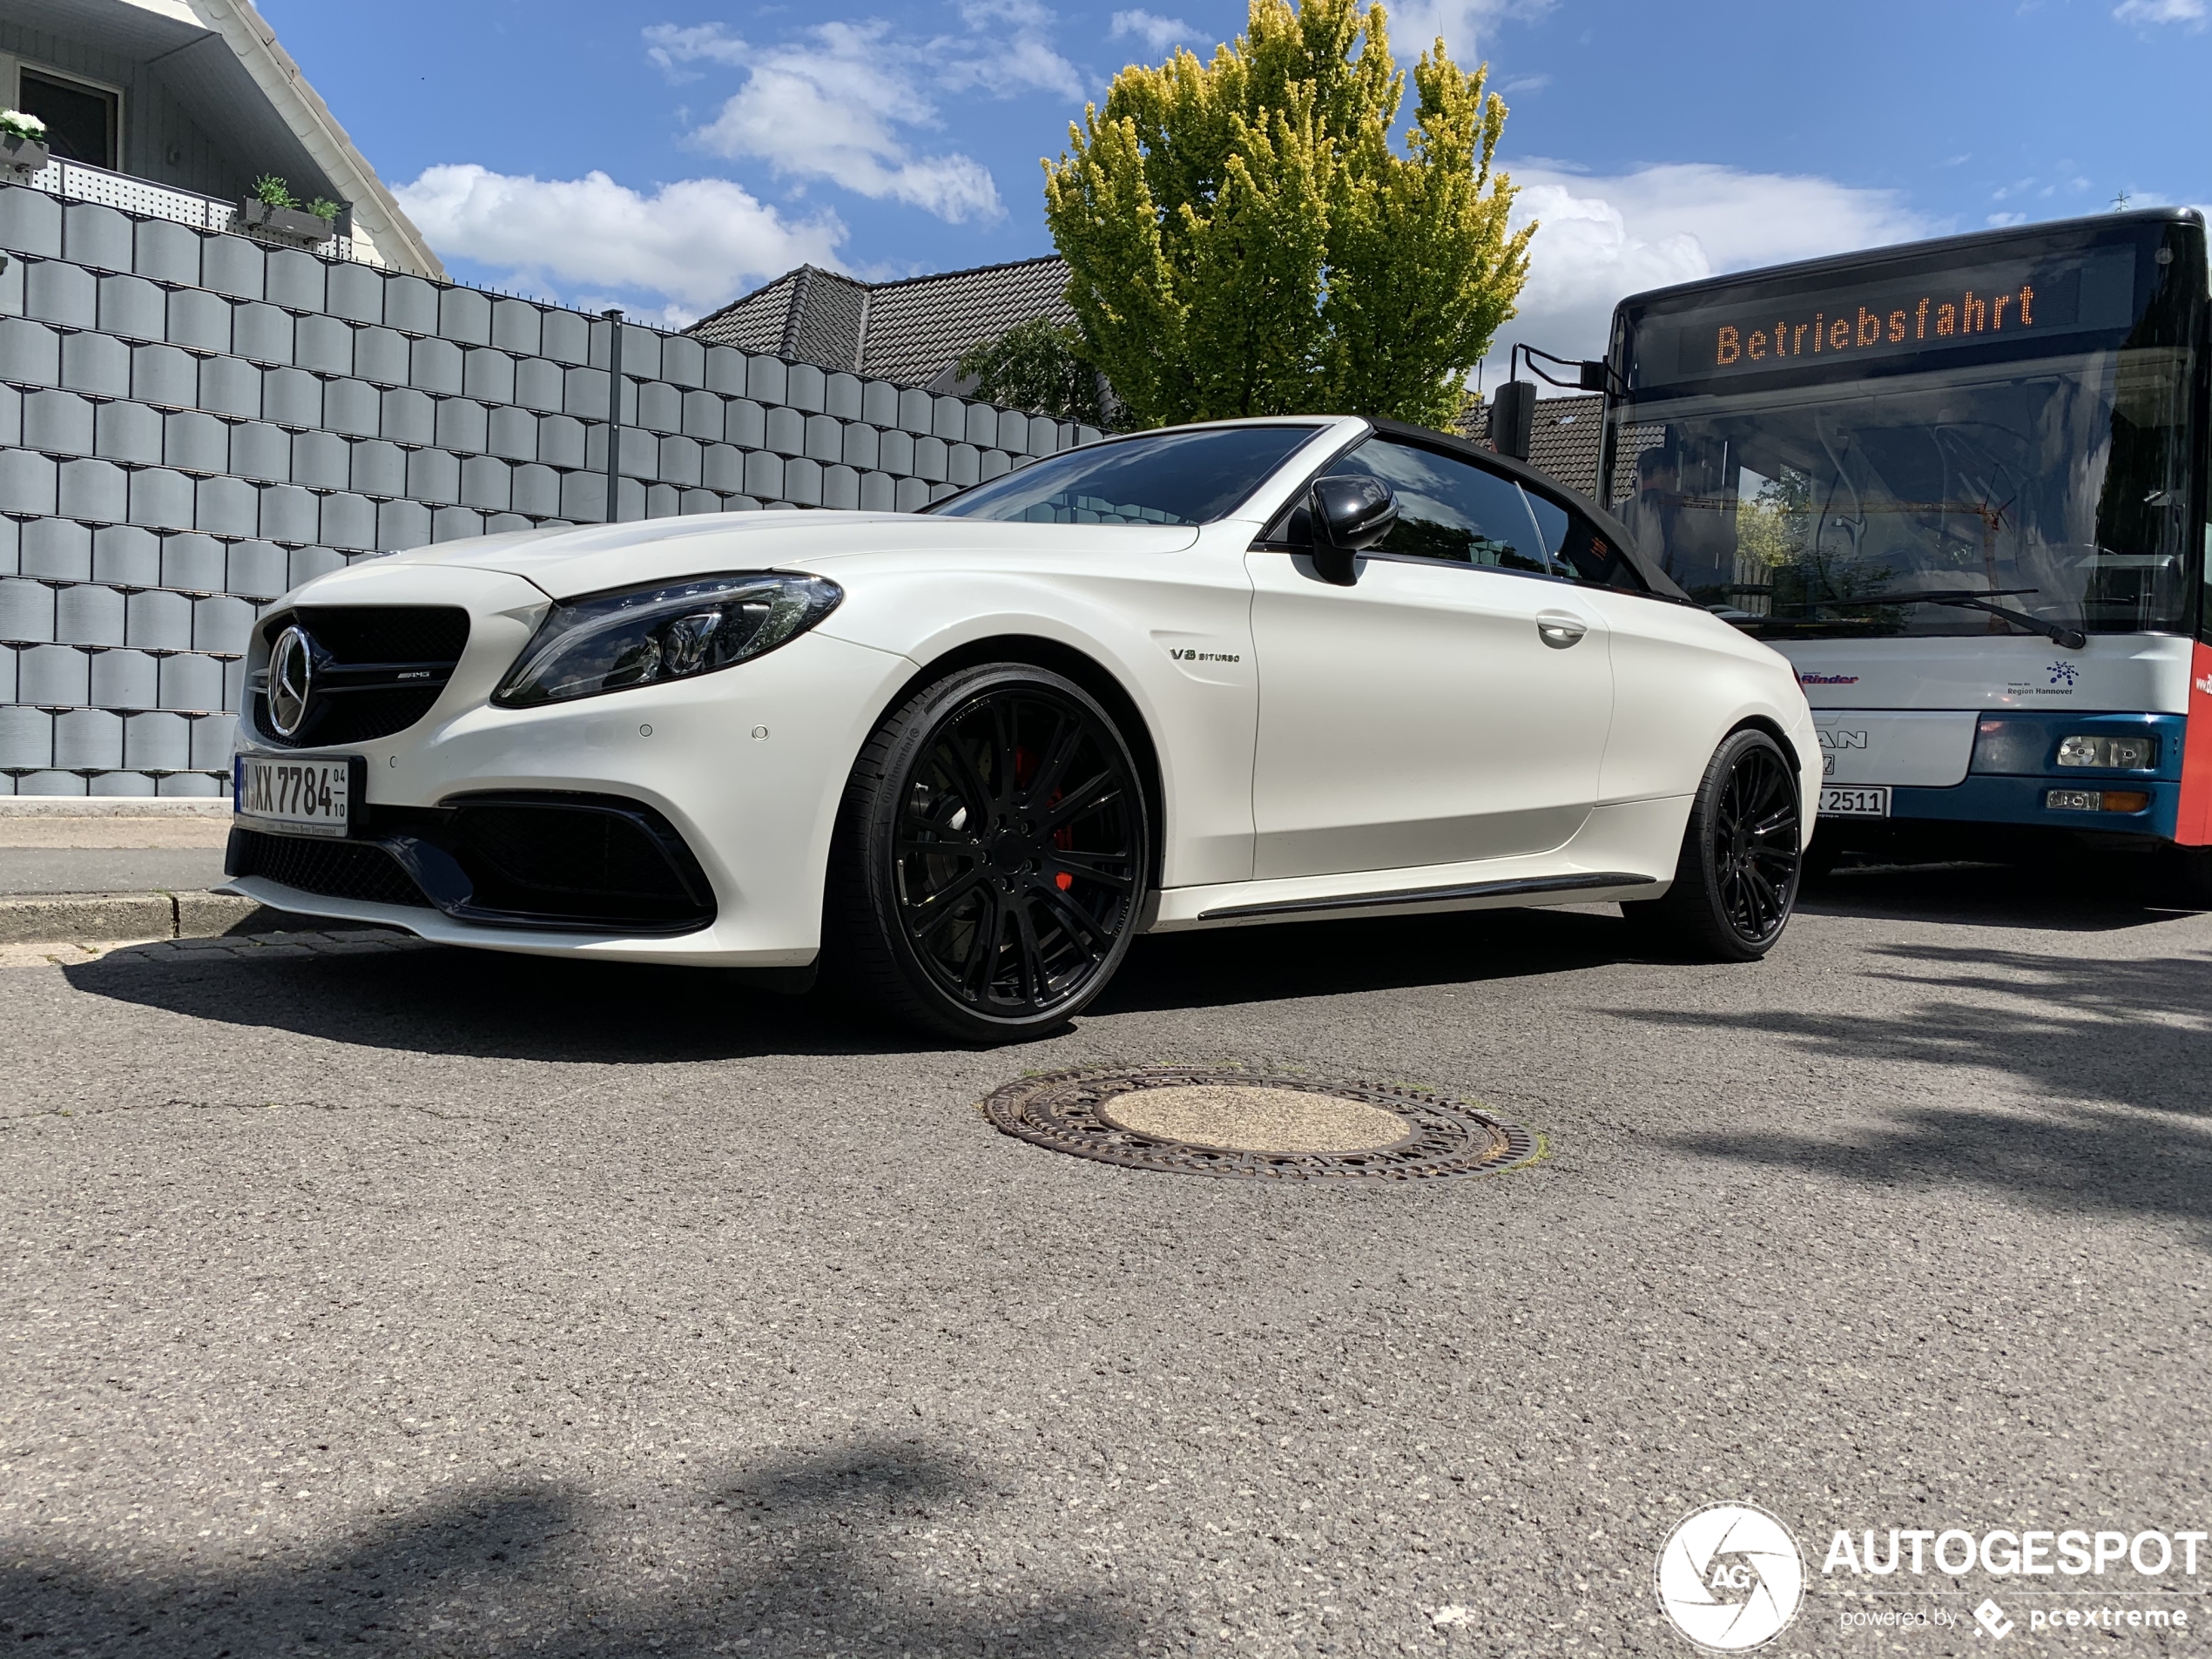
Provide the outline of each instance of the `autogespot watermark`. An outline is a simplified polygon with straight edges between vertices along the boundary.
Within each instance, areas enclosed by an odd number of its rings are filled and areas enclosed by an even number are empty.
[[[1678,1631],[1701,1648],[1717,1652],[1744,1651],[1764,1644],[1786,1629],[1797,1613],[1804,1594],[1804,1561],[1792,1534],[1776,1516],[1753,1505],[1718,1502],[1693,1512],[1676,1524],[1661,1551],[1654,1576],[1661,1605]]]
[[[1956,1631],[1971,1617],[1978,1635],[2001,1642],[2025,1625],[2030,1632],[2187,1630],[2203,1621],[2198,1576],[2201,1548],[2212,1535],[2200,1530],[2053,1528],[1840,1528],[1834,1530],[1817,1580],[1809,1583],[1804,1556],[1786,1524],[1770,1512],[1748,1503],[1714,1503],[1693,1512],[1676,1525],[1661,1548],[1654,1577],[1661,1607],[1679,1633],[1701,1649],[1738,1653],[1765,1645],[1789,1628],[1810,1591],[1833,1596],[1838,1629],[1895,1634],[1920,1629]],[[2010,1613],[1984,1589],[1959,1588],[1968,1578],[2006,1580],[2008,1596],[2046,1602]],[[1945,1588],[1905,1584],[1930,1575],[1950,1581]],[[2107,1596],[2134,1598],[2115,1607]],[[1970,1610],[1957,1603],[1980,1595]]]

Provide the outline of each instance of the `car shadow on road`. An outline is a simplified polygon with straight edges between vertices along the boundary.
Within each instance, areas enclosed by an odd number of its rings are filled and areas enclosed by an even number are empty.
[[[338,1042],[469,1057],[621,1064],[737,1059],[771,1055],[852,1055],[911,1052],[920,1041],[825,993],[795,997],[768,992],[721,970],[523,956],[457,948],[409,948],[355,955],[208,953],[190,957],[113,954],[63,968],[71,986],[88,994],[219,1023],[271,1028]]]
[[[668,1659],[734,1651],[775,1659],[892,1656],[916,1651],[1096,1659],[1137,1651],[1141,1621],[1109,1588],[976,1592],[973,1555],[958,1575],[922,1576],[913,1537],[989,1502],[988,1483],[966,1460],[887,1440],[780,1461],[676,1499],[665,1508],[596,1504],[570,1489],[534,1482],[482,1488],[354,1524],[341,1548],[287,1550],[264,1528],[267,1555],[212,1568],[203,1561],[152,1568],[136,1551],[129,1563],[15,1550],[0,1568],[0,1640],[18,1653],[158,1653],[168,1659],[242,1659],[361,1648],[385,1653],[529,1652],[564,1659],[651,1654]],[[1080,1565],[1063,1555],[1062,1581]]]
[[[2055,932],[2111,932],[2200,914],[2203,907],[2186,905],[2172,884],[2161,880],[2162,868],[2147,858],[2086,856],[2068,867],[1951,863],[1844,868],[1803,885],[1797,907],[1802,914]]]
[[[1540,976],[1635,959],[1629,934],[1612,908],[1593,906],[1570,909],[1507,909],[1401,918],[1321,921],[1154,935],[1136,940],[1123,970],[1093,1008],[1099,1014],[1175,1009]]]
[[[1858,1067],[1860,1089],[1877,1089],[1889,1067],[1905,1082],[1909,1068],[1927,1069],[1973,1070],[2014,1080],[2030,1098],[1898,1106],[1874,1129],[1856,1122],[1839,1136],[1761,1130],[1702,1133],[1670,1143],[1690,1151],[1771,1167],[1786,1167],[1904,1189],[1931,1189],[1965,1181],[2065,1213],[2151,1216],[2212,1224],[2212,1095],[2202,1081],[2212,1066],[2212,958],[2202,952],[2139,961],[2084,960],[1999,949],[1897,943],[1871,952],[1874,974],[1926,993],[1907,1014],[1886,1015],[1807,1012],[1710,1013],[1677,1008],[1623,1010],[1622,1018],[1673,1029],[1751,1032],[1835,1066]]]
[[[134,957],[127,951],[63,969],[71,984],[91,995],[217,1022],[275,1028],[334,1042],[466,1056],[616,1063],[734,1059],[771,1055],[873,1055],[908,1053],[948,1046],[894,1025],[826,988],[798,998],[763,991],[719,970],[521,956],[462,949],[409,948],[357,955]],[[1622,959],[1629,942],[1616,916],[1588,911],[1509,912],[1279,927],[1141,939],[1093,1013],[1187,1008],[1561,972]]]

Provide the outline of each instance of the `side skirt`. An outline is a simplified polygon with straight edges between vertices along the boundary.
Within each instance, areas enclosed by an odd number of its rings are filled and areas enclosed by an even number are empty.
[[[1661,886],[1660,882],[1646,875],[1621,873],[1595,873],[1571,876],[1529,878],[1480,883],[1386,891],[1371,894],[1307,898],[1219,907],[1200,912],[1197,920],[1206,921],[1246,920],[1315,913],[1372,909],[1596,889]]]

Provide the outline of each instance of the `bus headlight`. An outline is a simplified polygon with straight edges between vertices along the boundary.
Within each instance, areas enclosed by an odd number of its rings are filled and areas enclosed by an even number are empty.
[[[2057,760],[2059,766],[2134,770],[2148,769],[2156,762],[2157,739],[2153,736],[2114,736],[2079,734],[2064,737],[2058,749]]]

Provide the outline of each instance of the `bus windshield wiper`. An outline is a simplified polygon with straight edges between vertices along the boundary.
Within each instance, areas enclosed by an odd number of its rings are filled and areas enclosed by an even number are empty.
[[[2088,638],[2081,631],[2041,619],[2022,611],[1991,603],[1992,598],[2033,594],[2039,590],[2032,588],[2019,590],[1931,590],[1897,595],[1839,597],[1815,602],[1824,605],[1880,605],[1927,604],[1974,609],[1992,614],[2040,634],[2067,650],[2085,649]]]

